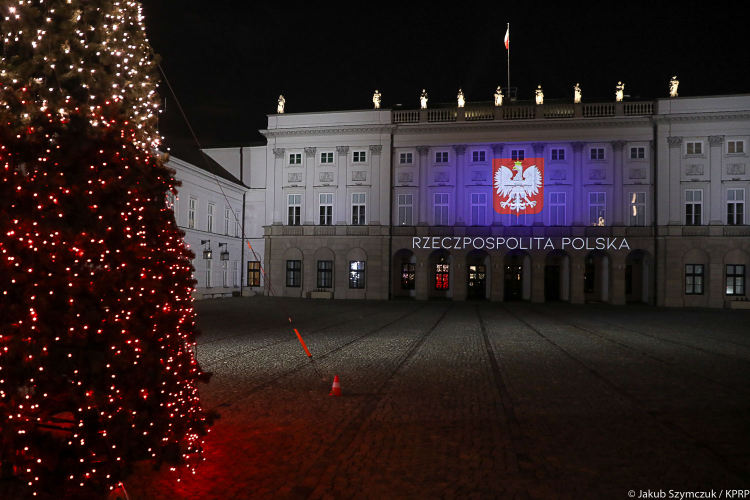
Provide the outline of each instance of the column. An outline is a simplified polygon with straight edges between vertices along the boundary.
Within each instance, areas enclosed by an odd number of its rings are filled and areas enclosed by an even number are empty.
[[[306,188],[305,195],[305,206],[304,225],[313,225],[319,223],[319,219],[316,215],[316,209],[319,200],[315,200],[315,192],[314,188],[315,180],[315,164],[316,148],[304,148],[305,158],[305,184]]]
[[[370,145],[369,149],[371,170],[370,168],[371,181],[370,200],[369,206],[370,214],[368,220],[368,224],[381,225],[380,209],[381,205],[380,178],[380,163],[381,159],[382,145]]]
[[[470,224],[470,221],[467,220],[466,199],[466,184],[465,180],[466,160],[466,145],[455,145],[453,147],[456,158],[456,200],[455,225],[462,226]]]
[[[584,280],[585,266],[584,257],[581,252],[577,252],[570,257],[570,304],[582,304],[585,302],[584,287]]]
[[[709,214],[704,214],[704,220],[708,219],[710,225],[723,225],[723,215],[726,211],[723,207],[722,182],[722,148],[724,140],[724,136],[709,136],[708,139],[710,147],[709,155],[710,181],[710,205],[707,207],[704,199],[704,210],[709,209]],[[710,215],[710,217],[705,216]]]
[[[428,198],[429,194],[428,173],[428,155],[430,147],[428,146],[418,146],[417,149],[419,161],[419,186],[418,193],[419,201],[418,226],[428,226]]]
[[[573,186],[574,190],[573,203],[573,209],[572,226],[583,226],[583,205],[584,207],[583,193],[582,152],[585,146],[585,142],[578,141],[572,143],[573,154],[574,158]]]
[[[613,225],[618,226],[624,225],[623,216],[623,152],[627,141],[611,141],[613,152]]]
[[[612,255],[611,273],[609,278],[610,286],[609,303],[613,305],[626,305],[625,286],[625,280],[626,266],[625,257]]]
[[[495,143],[491,145],[493,156],[493,167],[490,172],[490,181],[493,186],[494,182],[493,176],[494,174],[494,161],[502,158],[504,147],[504,143]],[[490,206],[488,209],[492,208],[493,220],[492,226],[502,226],[502,215],[494,210],[494,194],[488,202]],[[501,260],[500,265],[501,277],[504,270],[502,261]],[[500,296],[498,300],[502,300],[502,290]],[[500,107],[496,107],[496,110],[501,109]]]
[[[681,210],[681,196],[680,187],[681,177],[680,173],[682,152],[681,147],[683,138],[675,136],[673,137],[667,137],[669,148],[668,171],[669,173],[666,179],[659,176],[660,186],[664,186],[664,181],[668,181],[669,197],[669,216],[668,225],[682,225]]]
[[[546,143],[542,142],[535,142],[531,144],[536,158],[544,158],[544,152]],[[544,224],[543,210],[539,210],[534,216],[533,226],[543,226]],[[542,199],[542,206],[544,206],[546,200]],[[542,182],[545,182],[543,177]]]
[[[545,302],[545,292],[544,288],[545,284],[544,276],[545,270],[545,256],[541,254],[537,254],[532,258],[531,271],[531,296],[530,298],[532,303],[541,303]]]
[[[336,209],[336,225],[346,225],[350,223],[349,204],[347,193],[347,187],[349,180],[347,176],[348,146],[336,146],[337,156],[337,169],[338,185],[336,193],[336,199],[335,203]]]
[[[285,155],[285,148],[274,148],[273,151],[274,157],[272,177],[273,181],[270,187],[273,192],[273,197],[274,201],[273,206],[273,225],[280,225],[285,222],[283,210],[286,204],[282,187],[283,183],[282,179]]]

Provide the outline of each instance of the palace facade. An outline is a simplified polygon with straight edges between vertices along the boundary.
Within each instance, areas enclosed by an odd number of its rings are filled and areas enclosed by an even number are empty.
[[[204,152],[243,182],[254,201],[245,207],[245,235],[264,239],[262,263],[243,257],[243,280],[276,295],[301,298],[507,300],[627,303],[643,303],[682,307],[746,307],[746,279],[750,263],[750,233],[744,205],[750,185],[747,148],[750,137],[750,95],[662,99],[640,102],[520,104],[467,104],[463,107],[351,111],[268,115],[267,145],[208,149]],[[262,265],[267,284],[249,273]]]

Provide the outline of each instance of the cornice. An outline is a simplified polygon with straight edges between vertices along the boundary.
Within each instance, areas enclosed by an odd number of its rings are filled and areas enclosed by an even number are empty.
[[[299,135],[323,134],[357,133],[380,132],[386,132],[391,133],[395,131],[397,126],[393,124],[385,125],[368,125],[356,126],[358,125],[328,127],[324,126],[300,128],[278,129],[270,130],[266,129],[258,131],[265,137],[273,137]]]
[[[626,126],[651,126],[650,116],[635,117],[629,117],[610,119],[588,119],[584,121],[571,119],[559,120],[514,120],[491,122],[447,122],[443,124],[434,123],[424,124],[399,124],[394,133],[416,133],[444,131],[464,131],[510,129],[538,129],[561,128],[584,128],[605,126],[609,127]]]
[[[673,115],[653,115],[650,119],[655,123],[688,122],[721,121],[727,121],[750,120],[750,113],[746,112],[736,112],[734,113],[709,113],[695,114]]]

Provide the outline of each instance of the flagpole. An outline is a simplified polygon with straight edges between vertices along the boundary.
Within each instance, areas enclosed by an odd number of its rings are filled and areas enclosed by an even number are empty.
[[[508,92],[508,99],[511,100],[510,77],[510,73],[509,52],[509,22],[507,25],[507,36],[508,40],[507,47],[507,72]]]

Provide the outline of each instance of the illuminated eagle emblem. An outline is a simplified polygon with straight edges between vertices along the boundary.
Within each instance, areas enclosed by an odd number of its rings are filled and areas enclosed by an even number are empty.
[[[517,214],[530,208],[536,207],[537,201],[532,199],[538,194],[542,186],[542,173],[536,165],[532,165],[524,169],[521,161],[514,161],[513,169],[503,166],[495,169],[494,184],[500,207],[505,211],[513,212]]]

